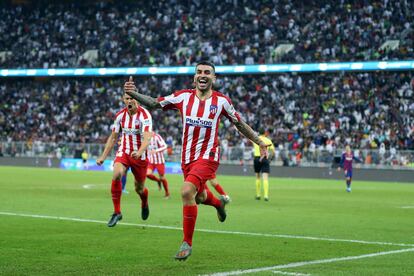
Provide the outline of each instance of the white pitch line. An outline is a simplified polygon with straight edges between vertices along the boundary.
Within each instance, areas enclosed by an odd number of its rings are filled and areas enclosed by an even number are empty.
[[[323,241],[342,242],[377,245],[389,245],[396,246],[413,247],[414,244],[396,243],[387,242],[371,241],[356,240],[344,239],[329,238],[321,237],[301,236],[297,235],[273,234],[259,233],[248,232],[230,231],[214,230],[202,229],[198,229],[195,231],[214,233],[230,234],[245,235],[252,236],[273,237],[291,239],[297,239],[314,240]]]
[[[371,241],[356,240],[340,239],[320,237],[301,236],[291,235],[275,234],[257,233],[251,232],[229,231],[220,230],[200,229],[196,229],[195,231],[207,233],[229,234],[236,235],[254,236],[261,237],[271,237],[276,238],[297,239],[312,240],[321,241],[344,242],[361,244],[380,245],[400,246],[404,247],[414,247],[414,244],[398,243],[387,242]],[[0,215],[16,216],[36,218],[49,219],[71,221],[107,224],[107,222],[98,220],[77,218],[44,215],[28,214],[5,212],[0,211]],[[159,225],[141,224],[135,223],[119,222],[118,225],[123,225],[132,226],[153,228],[174,230],[178,230],[182,231],[182,227],[166,226]]]
[[[409,248],[407,249],[396,250],[390,251],[386,251],[369,254],[367,254],[356,256],[341,257],[337,258],[325,259],[310,261],[299,262],[282,265],[278,265],[269,267],[256,268],[254,269],[238,270],[226,272],[222,272],[211,274],[206,274],[206,276],[221,276],[238,275],[250,273],[256,273],[265,271],[269,271],[277,269],[282,269],[298,267],[317,264],[322,264],[335,262],[355,260],[358,259],[368,258],[386,255],[403,253],[408,252],[414,252],[414,248]]]
[[[311,274],[296,273],[292,272],[276,271],[272,271],[272,273],[277,274],[285,275],[298,276],[310,276]]]
[[[81,186],[85,189],[91,189],[95,187],[97,185],[95,184],[86,184]]]
[[[402,206],[399,208],[406,209],[414,209],[414,206]]]

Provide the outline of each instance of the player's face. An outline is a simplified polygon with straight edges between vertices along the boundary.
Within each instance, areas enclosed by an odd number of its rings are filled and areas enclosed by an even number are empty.
[[[132,111],[132,112],[136,110],[138,105],[137,101],[130,96],[126,94],[123,95],[123,100],[128,110],[128,111]]]
[[[214,70],[211,66],[205,65],[198,65],[196,69],[196,73],[194,77],[194,81],[197,89],[203,92],[211,89],[216,79]]]
[[[348,154],[349,152],[350,154],[351,150],[350,146],[346,146],[345,149]]]

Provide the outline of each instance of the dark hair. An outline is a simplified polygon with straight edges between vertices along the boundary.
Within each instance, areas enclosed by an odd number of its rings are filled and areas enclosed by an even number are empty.
[[[261,135],[265,134],[265,129],[262,127],[260,127],[258,131],[259,134]]]
[[[201,61],[196,64],[196,68],[200,65],[206,65],[212,67],[215,74],[215,65],[212,63],[208,61]]]

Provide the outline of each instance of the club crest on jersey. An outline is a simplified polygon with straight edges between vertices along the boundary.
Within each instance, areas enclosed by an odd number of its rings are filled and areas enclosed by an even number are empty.
[[[217,110],[218,110],[218,106],[216,105],[210,105],[210,113],[215,114],[216,114]]]
[[[186,117],[186,122],[185,120],[186,125],[193,126],[208,128],[211,128],[213,124],[213,121],[210,119],[204,119],[197,117]]]

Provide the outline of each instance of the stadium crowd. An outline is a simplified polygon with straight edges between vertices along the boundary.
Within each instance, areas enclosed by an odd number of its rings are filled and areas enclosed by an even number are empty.
[[[414,57],[413,47],[414,43],[413,17],[414,2],[405,0],[393,1],[359,1],[343,0],[311,1],[283,0],[253,1],[243,0],[209,1],[207,8],[202,1],[161,0],[157,1],[113,1],[93,3],[86,1],[68,1],[58,4],[45,1],[35,1],[30,5],[13,5],[1,4],[0,15],[0,31],[2,35],[0,42],[0,68],[38,68],[107,66],[114,67],[160,65],[192,65],[199,60],[208,59],[217,64],[257,64],[281,62],[303,62],[408,59]],[[284,56],[275,49],[282,44],[293,44],[294,48]],[[395,50],[379,48],[388,40],[400,40]],[[97,59],[89,59],[81,55],[88,50],[97,50]]]
[[[413,88],[414,74],[410,72],[392,72],[370,73],[363,72],[350,74],[342,73],[314,74],[289,74],[254,76],[234,76],[218,77],[217,89],[230,96],[242,117],[256,129],[263,127],[268,128],[269,136],[279,148],[312,152],[318,149],[334,150],[348,144],[360,149],[383,149],[414,150],[414,98]],[[94,79],[65,79],[41,81],[27,80],[5,81],[0,84],[0,95],[2,99],[0,113],[1,138],[11,141],[38,141],[58,143],[103,143],[110,131],[110,127],[115,114],[124,105],[121,101],[123,78],[98,78]],[[175,90],[193,86],[191,77],[141,77],[134,80],[141,91],[155,97],[168,94]],[[153,115],[156,130],[165,137],[170,145],[179,144],[181,129],[180,117],[155,111]],[[239,134],[234,127],[231,131],[219,132],[224,152],[228,147],[241,145]],[[225,119],[221,127],[227,128],[231,124]]]
[[[262,63],[414,59],[413,1],[358,1],[344,0],[313,1],[279,0],[257,1],[238,0],[210,1],[208,10],[200,0],[187,1],[173,0],[122,2],[118,1],[96,2],[72,0],[63,2],[33,1],[28,5],[0,4],[0,29],[2,36],[0,43],[0,68],[32,68],[171,65],[193,65],[196,61],[207,59],[216,64],[258,64]],[[332,152],[348,143],[359,149],[400,150],[414,150],[414,129],[413,72],[364,73],[353,73],[257,75],[251,76],[220,76],[216,88],[230,96],[242,116],[256,129],[266,126],[270,137],[281,151],[309,153],[322,149]],[[64,143],[102,143],[107,136],[114,114],[123,106],[121,101],[123,78],[107,78],[81,79],[25,80],[6,79],[0,83],[0,129],[2,140],[17,141]],[[165,95],[176,89],[193,86],[191,77],[142,77],[135,80],[139,88],[154,96]],[[153,115],[156,127],[170,145],[179,144],[180,131],[178,117],[155,111]],[[234,129],[229,133],[220,137],[224,154],[229,147],[241,145],[238,132]],[[279,44],[294,44],[292,50],[283,55],[275,49]],[[387,40],[399,41],[395,49],[380,47]],[[91,59],[81,54],[89,50],[97,50],[96,59]],[[222,127],[228,127],[230,122],[222,121]]]

